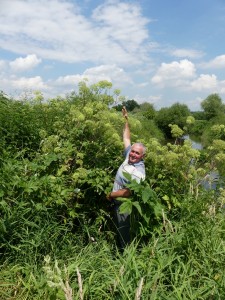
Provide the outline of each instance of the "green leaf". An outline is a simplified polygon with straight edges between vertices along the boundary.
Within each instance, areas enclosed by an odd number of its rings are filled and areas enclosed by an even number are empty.
[[[168,202],[170,200],[168,196],[169,195],[165,195],[161,198],[164,200]]]
[[[147,214],[143,214],[142,216],[147,224],[148,224],[150,219],[150,215],[149,212],[147,216]]]
[[[133,180],[132,179],[132,177],[130,173],[126,172],[122,172],[124,177],[129,181]]]
[[[132,210],[132,201],[131,201],[127,199],[128,200],[124,202],[120,205],[119,209],[119,213],[123,214],[126,213],[131,214]]]
[[[142,199],[144,203],[147,203],[151,195],[151,191],[150,187],[146,187],[142,192]]]
[[[135,206],[137,209],[140,215],[142,216],[142,210],[140,205],[138,201],[134,201],[136,202],[132,202],[133,206]]]
[[[157,219],[158,218],[162,216],[162,212],[163,208],[161,204],[159,203],[155,205],[154,208],[154,213]]]

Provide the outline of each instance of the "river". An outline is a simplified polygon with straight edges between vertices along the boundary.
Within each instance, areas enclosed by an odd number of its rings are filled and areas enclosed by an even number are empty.
[[[191,141],[192,145],[193,148],[198,150],[202,150],[203,149],[203,145],[201,143],[197,138],[191,137],[188,135],[184,135],[183,138],[184,140],[188,140]]]
[[[220,178],[218,171],[211,170],[202,180],[201,185],[207,190],[215,190],[220,187],[222,186]],[[187,135],[183,136],[184,141],[185,140],[190,140],[193,148],[199,150],[203,150],[203,146],[200,141],[196,140],[198,139],[193,140],[193,137],[188,136],[190,135]]]

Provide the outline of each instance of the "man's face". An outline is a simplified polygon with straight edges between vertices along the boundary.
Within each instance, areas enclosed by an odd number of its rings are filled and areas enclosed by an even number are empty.
[[[132,144],[131,150],[129,154],[129,163],[138,163],[141,159],[142,161],[143,155],[144,157],[143,152],[143,147],[141,145],[135,144],[133,146]]]

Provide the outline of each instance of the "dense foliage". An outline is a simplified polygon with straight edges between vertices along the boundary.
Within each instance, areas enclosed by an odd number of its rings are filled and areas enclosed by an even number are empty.
[[[40,92],[36,92],[32,98],[21,101],[10,99],[1,92],[0,99],[0,244],[1,262],[0,299],[184,299],[223,299],[225,295],[224,265],[225,229],[224,213],[225,193],[222,185],[225,167],[225,131],[223,123],[213,124],[208,135],[211,140],[210,146],[201,151],[192,148],[191,142],[187,140],[182,143],[176,142],[194,125],[194,119],[187,108],[176,104],[169,111],[163,110],[156,113],[152,106],[147,106],[148,114],[141,106],[131,112],[129,119],[133,141],[143,142],[148,149],[145,159],[147,179],[139,184],[132,180],[128,187],[133,191],[132,198],[122,200],[121,211],[131,211],[133,243],[122,254],[117,251],[114,226],[111,220],[111,207],[104,196],[111,190],[116,171],[122,160],[123,145],[121,139],[124,122],[120,112],[112,107],[118,103],[119,90],[111,91],[112,85],[106,81],[102,81],[97,84],[88,87],[85,81],[80,83],[78,93],[73,93],[64,98],[56,98],[45,102]],[[166,143],[162,132],[156,124],[169,131],[174,142]],[[220,177],[215,190],[210,189],[214,179],[211,175],[219,173]],[[169,123],[162,123],[166,116]]]
[[[169,124],[175,124],[182,128],[185,124],[186,122],[186,118],[190,115],[190,111],[186,105],[184,104],[176,103],[171,106],[172,107],[165,108],[161,108],[157,113],[155,119],[156,123],[160,129],[164,132],[167,138],[171,138],[171,132],[169,126]]]
[[[224,115],[225,113],[225,104],[223,104],[221,97],[217,94],[210,94],[206,99],[202,101],[201,105],[204,111],[205,116],[207,120],[211,120],[213,118],[218,116],[219,115]]]

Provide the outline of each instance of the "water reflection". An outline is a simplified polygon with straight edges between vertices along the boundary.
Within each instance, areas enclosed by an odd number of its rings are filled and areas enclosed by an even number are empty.
[[[202,144],[201,143],[201,142],[196,141],[192,140],[194,139],[192,138],[188,135],[184,135],[183,138],[184,140],[188,140],[191,141],[192,145],[193,148],[198,150],[202,150],[203,148]]]
[[[201,185],[205,188],[203,189],[210,190],[215,190],[219,187],[221,186],[220,177],[218,171],[211,170],[203,179],[202,178]],[[182,137],[183,140],[187,140],[191,141],[192,145],[193,148],[199,150],[203,150],[203,146],[200,141],[195,141],[188,135],[186,135]]]

